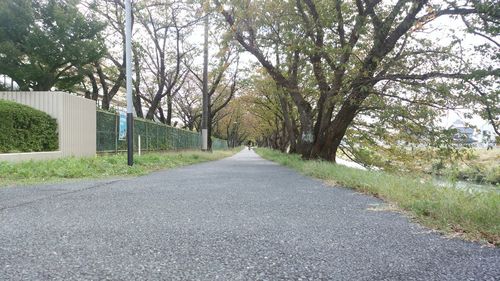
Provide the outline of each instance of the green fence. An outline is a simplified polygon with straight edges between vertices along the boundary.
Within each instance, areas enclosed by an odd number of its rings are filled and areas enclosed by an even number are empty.
[[[195,149],[200,149],[201,145],[201,134],[199,133],[172,127],[162,124],[138,118],[134,118],[134,150],[138,150],[138,136],[140,136],[141,142],[141,151],[172,150]],[[97,148],[97,152],[112,152],[125,151],[127,148],[126,140],[119,140],[119,114],[106,112],[97,110],[97,137],[96,142]],[[227,141],[212,137],[212,150],[228,149]]]

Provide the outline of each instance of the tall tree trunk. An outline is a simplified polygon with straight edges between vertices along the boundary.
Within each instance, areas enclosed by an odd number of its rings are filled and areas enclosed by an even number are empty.
[[[136,116],[140,118],[144,118],[143,112],[142,109],[142,102],[141,98],[137,93],[137,91],[135,91],[135,93],[133,96],[133,102],[134,108],[136,112]]]
[[[136,116],[140,118],[144,118],[142,107],[141,93],[140,86],[141,79],[140,74],[140,64],[139,57],[137,51],[137,47],[133,48],[134,54],[133,58],[134,62],[135,78],[134,83],[133,102],[134,108],[136,112]]]
[[[92,92],[88,94],[90,96],[85,98],[91,99],[95,101],[97,101],[99,92],[99,87],[98,89],[97,81],[91,71],[90,70],[88,74],[87,72],[87,77],[88,77],[91,83],[92,87]]]
[[[161,123],[166,124],[166,120],[163,109],[162,107],[158,107],[159,118]]]
[[[168,93],[166,97],[167,97],[167,110],[166,123],[167,125],[171,125],[172,117],[172,106],[173,108],[172,94]]]
[[[210,98],[208,86],[208,61],[209,43],[208,39],[209,33],[209,16],[208,11],[205,16],[204,23],[204,39],[203,58],[204,60],[203,65],[202,96],[202,118],[201,122],[202,134],[203,136],[203,130],[207,130],[207,150],[210,151],[211,149],[211,123]],[[206,7],[204,8],[208,9],[209,2],[207,0],[205,3]],[[205,140],[203,138],[203,145]]]
[[[307,114],[300,114],[301,131],[300,134],[301,134],[300,139],[297,145],[297,152],[301,154],[304,159],[309,159],[311,156],[311,152],[313,145],[314,137],[313,132],[312,117],[310,112],[307,112]]]
[[[106,81],[106,78],[100,64],[96,63],[95,66],[100,82],[103,94],[101,106],[103,110],[109,110],[110,106],[110,98],[108,89],[108,85]]]
[[[295,152],[297,139],[295,132],[291,119],[289,110],[289,106],[288,101],[287,101],[285,96],[281,94],[279,94],[279,99],[282,110],[284,122],[284,129],[286,130],[287,134],[287,139],[290,144],[290,150]]]
[[[208,126],[207,127],[207,151],[212,151],[212,137],[211,139],[212,133],[212,125],[213,117],[211,113],[212,109],[210,103],[208,105],[208,111],[209,113],[207,117]]]
[[[125,78],[125,61],[120,68],[118,77],[111,89],[109,89],[108,84],[106,80],[106,77],[99,63],[95,65],[99,78],[103,93],[102,105],[101,107],[106,110],[109,110],[111,103],[112,100],[122,86],[123,82]]]

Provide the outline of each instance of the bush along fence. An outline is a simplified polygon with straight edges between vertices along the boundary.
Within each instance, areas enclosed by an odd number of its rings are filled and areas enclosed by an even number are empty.
[[[0,153],[19,152],[29,152],[54,151],[58,149],[58,126],[56,120],[46,113],[28,106],[14,102],[5,100],[0,100]]]
[[[173,127],[139,118],[134,118],[134,150],[138,150],[140,136],[141,151],[181,150],[188,149],[199,149],[201,146],[201,134],[199,133]],[[113,113],[97,110],[96,115],[97,130],[96,135],[97,152],[113,152],[126,151],[127,148],[126,139],[120,139],[120,117],[118,113]],[[212,137],[212,150],[228,149],[227,141]]]

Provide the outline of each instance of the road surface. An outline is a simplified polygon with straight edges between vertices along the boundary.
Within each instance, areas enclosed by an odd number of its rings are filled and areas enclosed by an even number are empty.
[[[0,188],[0,280],[500,280],[500,250],[456,239],[447,239],[412,222],[398,213],[373,210],[374,204],[381,204],[380,200],[347,189],[327,186],[321,182],[301,175],[289,169],[262,159],[251,151],[245,151],[223,160],[163,171],[136,178],[90,181],[28,187]]]

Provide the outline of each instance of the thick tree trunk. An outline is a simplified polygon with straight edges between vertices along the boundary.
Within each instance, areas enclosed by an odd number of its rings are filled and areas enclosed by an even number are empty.
[[[288,137],[289,138],[287,138],[291,148],[289,149],[295,151],[296,147],[297,139],[293,125],[291,119],[289,111],[289,105],[287,99],[286,101],[286,97],[280,94],[279,99],[282,110],[284,122],[284,133],[286,132]]]
[[[146,115],[146,119],[151,120],[153,120],[156,112],[158,110],[161,99],[161,95],[157,94],[156,94],[154,98],[151,102],[150,106]]]
[[[37,83],[33,88],[34,91],[50,91],[52,87],[53,87],[55,83],[55,79],[49,76],[48,78],[47,76],[42,78],[38,81],[36,81]]]
[[[312,118],[309,117],[305,116],[301,116],[300,119],[301,126],[300,139],[297,144],[297,152],[301,154],[304,159],[309,159],[311,156],[311,152],[313,145],[314,137],[313,133]]]
[[[357,113],[359,108],[370,92],[369,85],[358,83],[354,83],[357,85],[343,104],[341,108],[333,120],[324,132],[319,132],[320,135],[318,136],[311,152],[311,158],[321,158],[326,160],[335,162],[337,150],[350,124],[351,124]],[[356,80],[361,82],[365,77]]]
[[[318,140],[311,152],[311,158],[319,158],[330,161],[335,162],[336,158],[336,154],[339,146],[345,134],[347,129],[354,118],[355,117],[357,108],[354,106],[350,108],[346,108],[345,112],[341,115],[339,114],[334,120],[329,128],[326,132],[324,137]]]

